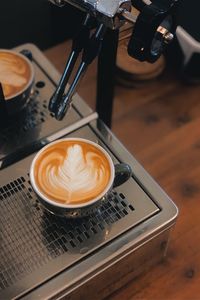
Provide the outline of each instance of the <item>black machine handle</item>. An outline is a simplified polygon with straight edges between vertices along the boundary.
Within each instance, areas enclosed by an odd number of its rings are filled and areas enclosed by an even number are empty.
[[[133,57],[141,61],[155,62],[160,56],[163,52],[167,44],[171,42],[176,29],[176,24],[175,17],[177,10],[178,4],[178,0],[132,0],[132,3],[140,12],[133,30],[128,46],[128,54]]]

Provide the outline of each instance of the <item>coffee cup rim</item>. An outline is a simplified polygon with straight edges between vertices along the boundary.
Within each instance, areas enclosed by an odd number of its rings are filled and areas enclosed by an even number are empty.
[[[65,209],[83,208],[89,206],[93,204],[104,197],[110,190],[113,184],[115,175],[115,171],[114,164],[108,152],[100,145],[90,140],[83,138],[70,137],[68,138],[62,138],[53,142],[50,143],[39,150],[32,161],[30,168],[30,181],[35,192],[39,197],[48,203],[54,206],[54,207],[67,208]],[[110,167],[110,178],[108,183],[103,191],[96,197],[91,200],[84,203],[70,204],[60,203],[50,199],[43,194],[39,189],[35,181],[34,174],[34,167],[37,160],[41,153],[51,146],[60,142],[65,141],[78,141],[76,140],[86,142],[84,143],[90,144],[96,147],[101,150],[106,157],[109,163]]]
[[[29,66],[31,73],[30,79],[28,81],[24,88],[12,95],[8,97],[5,97],[6,102],[7,101],[11,100],[16,97],[22,94],[27,90],[34,80],[34,73],[35,75],[34,69],[32,64],[26,56],[16,51],[7,49],[0,48],[0,53],[3,52],[7,52],[20,57],[26,61]]]

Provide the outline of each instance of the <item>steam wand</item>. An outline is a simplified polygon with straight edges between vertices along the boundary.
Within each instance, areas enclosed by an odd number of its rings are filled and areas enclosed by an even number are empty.
[[[70,106],[72,101],[72,98],[75,92],[77,86],[81,79],[84,75],[87,69],[87,68],[98,55],[101,49],[101,47],[104,35],[106,30],[106,26],[102,24],[100,24],[97,28],[96,30],[86,44],[83,51],[82,60],[72,83],[67,93],[63,97],[55,111],[55,116],[57,120],[62,120]]]
[[[63,73],[59,83],[56,89],[49,102],[49,110],[54,113],[57,111],[59,105],[62,100],[65,89],[72,72],[76,62],[80,53],[83,49],[85,44],[87,43],[90,36],[90,31],[94,21],[92,17],[88,14],[87,14],[79,32],[72,42],[72,49],[67,62]]]

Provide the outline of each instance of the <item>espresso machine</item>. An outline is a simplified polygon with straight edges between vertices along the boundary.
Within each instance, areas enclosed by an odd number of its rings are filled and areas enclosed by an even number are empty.
[[[73,41],[71,53],[68,59],[63,75],[57,88],[50,101],[49,108],[51,112],[55,114],[56,119],[61,120],[64,116],[69,107],[78,84],[92,61],[99,55],[98,66],[97,100],[96,109],[101,119],[109,126],[111,125],[112,104],[113,94],[113,82],[119,29],[127,22],[132,24],[132,31],[127,50],[129,55],[141,61],[155,62],[161,55],[167,46],[173,39],[176,27],[175,19],[178,1],[175,0],[171,1],[166,0],[162,1],[136,0],[120,0],[122,1],[111,0],[107,1],[101,0],[92,1],[88,0],[84,1],[65,1],[49,0],[53,3],[61,7],[69,3],[82,10],[87,14],[79,32]],[[78,57],[82,51],[82,59],[71,85],[64,96],[64,91]],[[138,13],[131,13],[132,4],[137,9]],[[90,36],[90,31],[93,27],[94,31]]]
[[[172,40],[176,28],[175,20],[177,1],[159,0],[161,1],[138,0],[92,0],[51,0],[60,7],[68,3],[85,12],[85,19],[78,35],[74,40],[71,52],[62,75],[58,73],[54,67],[34,44],[19,45],[15,50],[25,54],[32,62],[35,72],[35,84],[27,107],[0,129],[0,277],[0,299],[103,299],[160,261],[166,255],[170,234],[177,219],[178,209],[162,189],[133,156],[125,148],[109,129],[111,124],[112,98],[114,84],[112,77],[119,30],[126,22],[131,22],[133,29],[128,48],[128,54],[140,60],[154,62],[162,53],[167,44]],[[107,150],[114,162],[126,162],[132,167],[132,178],[121,186],[116,188],[110,193],[108,202],[104,203],[96,212],[85,218],[61,218],[44,211],[30,183],[29,175],[30,165],[37,151],[45,145],[62,137],[83,137],[98,143]],[[76,92],[78,84],[91,62],[99,55],[97,110],[93,111]],[[82,59],[71,85],[67,83],[80,54]],[[137,8],[138,15],[131,14],[131,5]]]

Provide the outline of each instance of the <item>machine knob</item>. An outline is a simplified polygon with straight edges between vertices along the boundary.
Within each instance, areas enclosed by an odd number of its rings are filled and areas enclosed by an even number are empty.
[[[160,56],[163,52],[167,44],[169,44],[173,39],[176,28],[176,24],[175,17],[177,9],[178,1],[176,0],[153,0],[153,3],[149,0],[132,0],[132,4],[138,9],[140,10],[140,13],[135,24],[128,46],[128,54],[133,57],[141,61],[155,62]]]

